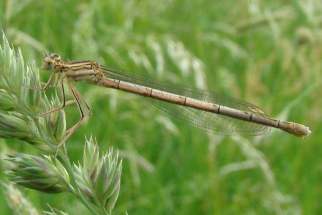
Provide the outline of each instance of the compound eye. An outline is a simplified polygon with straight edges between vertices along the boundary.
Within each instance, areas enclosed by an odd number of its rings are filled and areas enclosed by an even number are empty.
[[[47,56],[43,59],[43,63],[42,68],[48,70],[52,69],[52,64],[53,58],[52,60],[51,56]]]
[[[57,60],[60,60],[61,58],[58,54],[54,53],[52,53],[51,55],[50,53],[50,58]]]
[[[47,70],[51,70],[52,68],[52,63],[48,61],[44,60],[43,64],[42,68],[43,66],[43,69]]]

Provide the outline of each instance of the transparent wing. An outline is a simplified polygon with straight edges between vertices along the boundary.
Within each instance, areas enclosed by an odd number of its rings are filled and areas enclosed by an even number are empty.
[[[216,133],[228,135],[235,133],[242,133],[248,135],[260,135],[270,131],[269,127],[250,122],[240,120],[225,116],[196,109],[170,103],[147,97],[151,102],[152,105],[178,120],[189,123],[194,126],[211,133]],[[101,67],[108,78],[116,79],[133,83],[181,95],[204,101],[223,105],[245,111],[251,112],[257,115],[265,115],[263,111],[255,105],[233,98],[219,95],[213,92],[189,88],[175,84],[159,82],[154,81],[141,75],[125,72],[114,71],[105,67]]]

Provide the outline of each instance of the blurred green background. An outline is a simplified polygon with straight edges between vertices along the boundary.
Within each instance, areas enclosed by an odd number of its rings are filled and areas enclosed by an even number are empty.
[[[26,60],[40,65],[45,50],[58,53],[66,59],[96,60],[102,64],[155,78],[213,91],[243,99],[261,107],[272,116],[309,125],[313,132],[311,136],[302,139],[275,130],[267,135],[253,138],[244,138],[237,135],[229,136],[211,135],[172,118],[152,107],[148,101],[136,96],[79,83],[78,88],[92,108],[93,116],[68,142],[69,153],[75,161],[81,158],[85,136],[96,136],[102,150],[112,147],[119,149],[123,158],[123,172],[120,196],[114,214],[205,214],[322,214],[322,131],[321,115],[322,35],[322,2],[318,0],[292,0],[277,1],[243,0],[239,1],[183,0],[129,0],[125,1],[109,0],[78,1],[74,0],[55,1],[17,0],[0,0],[0,19],[1,27],[14,47],[21,48]],[[23,193],[39,210],[46,209],[48,204],[72,214],[89,214],[87,210],[69,194],[50,195],[24,189]],[[0,148],[3,154],[13,150],[29,152],[35,152],[32,147],[20,142],[2,141]],[[0,192],[0,214],[11,214],[6,199],[6,193]],[[78,120],[79,115],[76,108],[67,108],[69,124]],[[44,82],[48,76],[44,71],[43,78]],[[6,179],[1,172],[1,180]]]

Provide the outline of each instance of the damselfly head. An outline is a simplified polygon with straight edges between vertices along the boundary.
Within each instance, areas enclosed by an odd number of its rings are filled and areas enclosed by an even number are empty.
[[[52,70],[55,66],[56,65],[60,63],[61,62],[61,58],[58,54],[52,53],[53,54],[48,54],[44,57],[43,62],[43,69],[48,70]]]

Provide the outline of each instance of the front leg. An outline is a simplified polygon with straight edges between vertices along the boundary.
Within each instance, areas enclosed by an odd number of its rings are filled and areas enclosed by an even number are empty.
[[[66,76],[62,77],[60,85],[61,87],[63,99],[63,103],[60,107],[54,108],[50,110],[40,114],[41,116],[45,116],[51,113],[62,110],[63,109],[66,107],[66,98],[64,86],[64,81],[65,77]],[[69,101],[68,106],[70,103]]]
[[[46,91],[50,86],[52,83],[53,82],[55,81],[56,75],[55,73],[51,73],[51,74],[48,80],[42,88],[41,86],[41,90],[44,91]]]

